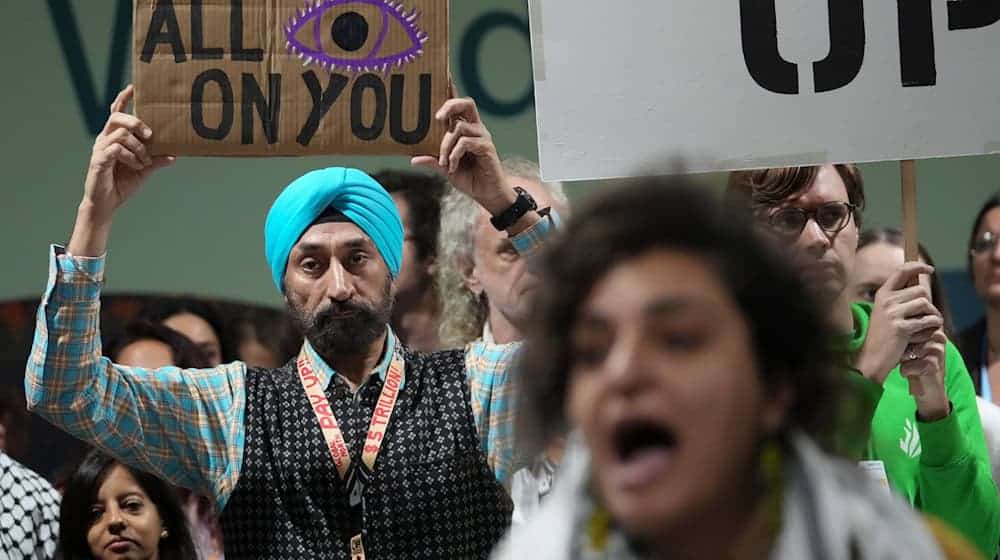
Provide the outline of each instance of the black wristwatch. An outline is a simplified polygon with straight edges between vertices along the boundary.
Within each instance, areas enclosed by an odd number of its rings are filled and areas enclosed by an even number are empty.
[[[501,213],[491,218],[490,222],[498,231],[504,231],[513,225],[522,217],[530,211],[538,210],[537,203],[526,190],[520,187],[513,187],[518,196],[513,204]]]

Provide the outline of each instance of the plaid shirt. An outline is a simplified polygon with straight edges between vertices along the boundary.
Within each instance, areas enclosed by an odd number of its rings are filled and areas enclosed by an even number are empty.
[[[513,367],[515,355],[520,343],[495,344],[487,323],[484,327],[484,337],[466,345],[466,370],[473,413],[477,430],[480,435],[483,450],[498,479],[508,487],[514,464],[516,447],[514,434],[517,405],[517,377]],[[523,258],[533,258],[544,244],[545,237],[560,225],[560,216],[555,210],[551,210],[536,225],[509,240]]]
[[[512,366],[519,343],[494,344],[478,340],[466,345],[465,364],[475,425],[480,436],[482,448],[499,481],[507,486],[514,458],[514,437],[516,406],[516,393]]]
[[[153,370],[117,365],[102,355],[99,326],[100,294],[104,272],[104,257],[88,258],[70,256],[60,247],[51,248],[48,284],[37,313],[35,337],[25,372],[25,392],[29,408],[71,434],[114,455],[122,461],[181,486],[214,496],[221,511],[239,479],[244,447],[245,386],[246,364],[235,362],[208,369],[185,369],[166,367]],[[501,483],[506,481],[513,453],[513,392],[517,391],[507,372],[518,346],[476,342],[467,347],[468,378],[475,423],[489,461]],[[552,214],[510,240],[523,255],[533,255],[559,223],[558,215]],[[374,372],[384,377],[396,336],[390,332],[386,357]],[[325,387],[336,373],[314,354]]]

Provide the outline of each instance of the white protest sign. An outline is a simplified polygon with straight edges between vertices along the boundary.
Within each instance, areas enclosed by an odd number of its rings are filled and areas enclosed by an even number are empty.
[[[1000,0],[786,0],[678,1],[530,0],[530,9],[540,163],[547,181],[630,176],[657,161],[680,156],[689,171],[716,171],[780,165],[895,160],[1000,152]]]

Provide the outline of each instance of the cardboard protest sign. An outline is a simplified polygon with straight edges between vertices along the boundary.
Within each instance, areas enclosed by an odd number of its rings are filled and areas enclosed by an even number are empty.
[[[444,129],[432,116],[448,97],[448,0],[134,0],[134,69],[136,114],[154,129],[153,154],[246,156],[324,154],[436,154]]]
[[[660,0],[633,0],[626,3],[589,0],[529,0],[540,160],[544,178],[564,180],[628,176],[663,158],[680,156],[690,171],[714,171],[783,165],[894,160],[1000,152],[1000,2],[993,0],[904,0],[877,2],[858,0],[745,0],[726,2],[664,2]]]

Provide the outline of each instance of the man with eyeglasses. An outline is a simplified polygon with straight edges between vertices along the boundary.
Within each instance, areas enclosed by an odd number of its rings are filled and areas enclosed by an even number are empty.
[[[760,226],[792,250],[788,253],[819,304],[826,306],[831,324],[844,334],[843,341],[852,365],[847,373],[850,384],[865,399],[870,420],[869,438],[852,438],[846,429],[837,442],[846,452],[864,461],[862,465],[916,507],[953,525],[991,559],[996,555],[1000,536],[1000,501],[992,477],[972,384],[957,349],[943,335],[941,313],[932,305],[929,290],[917,283],[918,276],[934,270],[924,263],[906,263],[877,291],[874,304],[853,303],[846,283],[854,265],[865,198],[860,171],[854,165],[828,165],[820,167],[768,169],[731,174],[728,193],[745,196]]]

